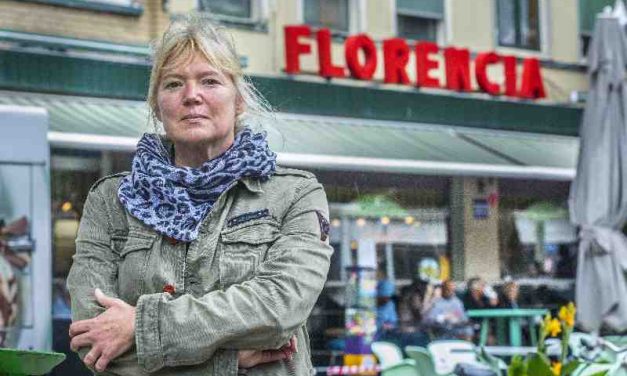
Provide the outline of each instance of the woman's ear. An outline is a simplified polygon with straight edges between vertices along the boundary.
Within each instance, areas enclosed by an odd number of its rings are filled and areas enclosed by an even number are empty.
[[[161,121],[160,111],[158,107],[154,109],[153,110],[153,116],[158,120],[161,122],[162,120]]]
[[[246,108],[246,105],[241,95],[238,95],[236,99],[235,108],[236,116],[240,116],[241,115],[245,112]]]

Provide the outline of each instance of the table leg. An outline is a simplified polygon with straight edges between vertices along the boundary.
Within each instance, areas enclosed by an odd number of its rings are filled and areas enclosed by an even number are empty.
[[[496,327],[497,345],[503,346],[507,345],[505,330],[506,332],[506,325],[505,318],[497,318],[496,323]]]
[[[489,329],[489,319],[487,318],[483,318],[481,326],[480,336],[480,340],[479,345],[481,346],[485,346],[487,342],[488,335]]]
[[[509,322],[510,342],[511,346],[517,347],[522,345],[520,318],[516,317],[512,317]]]
[[[535,327],[535,317],[529,317],[528,319],[529,325],[529,329],[531,344],[532,346],[536,346],[538,341],[537,335],[537,331]]]

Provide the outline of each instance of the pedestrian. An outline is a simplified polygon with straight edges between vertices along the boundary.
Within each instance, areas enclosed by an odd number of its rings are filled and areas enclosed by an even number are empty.
[[[268,147],[265,134],[255,132],[254,120],[269,111],[251,84],[244,76],[231,39],[206,16],[191,15],[175,19],[155,46],[147,101],[156,124],[162,123],[164,135],[147,133],[140,139],[130,173],[103,178],[92,187],[86,201],[78,233],[76,252],[67,282],[72,300],[71,346],[98,375],[143,375],[156,372],[160,375],[234,375],[244,368],[270,375],[313,374],[305,322],[325,283],[332,250],[328,243],[328,208],[324,190],[311,173],[276,166],[276,156]]]

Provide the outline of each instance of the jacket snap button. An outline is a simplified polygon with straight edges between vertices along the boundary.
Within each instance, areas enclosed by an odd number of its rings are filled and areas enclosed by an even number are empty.
[[[174,286],[170,284],[166,284],[165,286],[164,284],[163,291],[165,293],[174,294],[175,290]]]

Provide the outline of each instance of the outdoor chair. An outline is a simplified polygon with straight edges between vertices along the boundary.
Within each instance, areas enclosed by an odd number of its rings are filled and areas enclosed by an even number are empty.
[[[448,374],[452,373],[458,363],[470,363],[475,364],[479,363],[476,356],[475,345],[471,342],[460,340],[441,340],[431,342],[427,348],[434,362],[436,372],[439,374]]]
[[[423,347],[415,346],[405,346],[405,351],[410,358],[415,361],[416,368],[420,376],[452,376],[452,373],[441,374],[436,371],[434,362],[432,357],[429,351]]]
[[[381,369],[381,375],[384,376],[423,376],[418,373],[415,363],[412,359],[404,359],[401,349],[393,343],[378,341],[371,344],[371,348],[373,353],[378,359]]]

